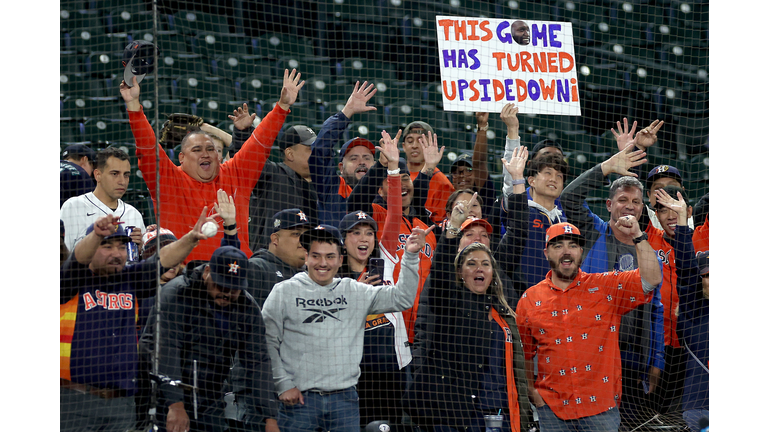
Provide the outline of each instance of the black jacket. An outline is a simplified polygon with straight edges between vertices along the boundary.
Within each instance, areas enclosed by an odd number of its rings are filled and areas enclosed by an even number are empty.
[[[514,381],[518,394],[519,413],[514,413],[510,418],[519,420],[523,431],[533,421],[528,398],[524,356],[518,330],[510,311],[503,307],[494,296],[474,294],[456,283],[453,263],[459,240],[442,236],[437,246],[429,279],[429,288],[422,293],[415,338],[413,380],[404,397],[405,410],[419,426],[447,425],[456,428],[469,426],[480,409],[477,398],[481,391],[483,375],[489,354],[492,332],[502,331],[496,322],[488,319],[491,307],[505,318],[512,333]],[[508,214],[508,230],[499,247],[505,252],[495,254],[502,270],[512,271],[517,266],[527,235],[527,210]],[[524,209],[524,193],[517,197],[513,194],[508,198],[514,203],[510,207]],[[515,290],[505,286],[505,295]],[[507,303],[517,302],[512,294]],[[501,409],[509,416],[506,403]]]
[[[244,368],[247,381],[246,389],[238,395],[238,404],[245,403],[256,419],[277,418],[277,404],[270,360],[266,347],[265,330],[260,307],[246,291],[242,291],[237,300],[227,308],[220,308],[212,302],[202,279],[203,265],[187,276],[178,277],[167,283],[161,290],[160,314],[158,319],[160,326],[159,370],[160,374],[188,384],[193,384],[193,361],[197,359],[198,395],[198,411],[202,412],[209,407],[221,404],[225,393],[228,389],[224,384],[225,379],[231,383],[230,370],[239,356],[239,364]],[[182,400],[191,418],[193,397],[191,392],[180,387],[162,383],[160,390],[166,407]],[[223,320],[221,315],[228,316],[228,320]]]
[[[248,290],[261,307],[275,284],[291,278],[303,270],[291,266],[283,261],[267,249],[260,249],[252,255],[249,261],[250,267],[248,273],[249,277],[248,286]]]

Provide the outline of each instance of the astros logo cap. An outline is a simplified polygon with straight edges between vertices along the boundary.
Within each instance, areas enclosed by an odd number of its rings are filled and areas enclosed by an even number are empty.
[[[228,288],[232,290],[241,290],[247,288],[247,272],[248,266],[247,256],[240,250],[232,246],[224,246],[217,249],[212,255],[209,263],[210,269],[210,276],[215,284],[223,288]]]
[[[578,228],[570,223],[565,222],[552,225],[546,232],[546,242],[547,247],[551,241],[560,240],[569,238],[575,240],[579,245],[583,247],[585,243],[585,239],[581,234]]]

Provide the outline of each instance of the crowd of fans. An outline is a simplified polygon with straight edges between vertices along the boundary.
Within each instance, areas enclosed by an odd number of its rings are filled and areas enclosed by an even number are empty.
[[[146,429],[153,422],[166,431],[281,430],[359,430],[367,425],[399,431],[483,431],[486,415],[503,414],[503,431],[618,430],[620,424],[640,425],[658,413],[680,417],[693,431],[708,414],[708,195],[698,203],[688,202],[683,173],[672,165],[648,166],[646,156],[664,122],[657,120],[639,130],[625,119],[615,124],[616,153],[566,184],[569,166],[560,143],[546,139],[529,150],[520,144],[518,108],[510,103],[499,114],[507,129],[502,173],[489,173],[486,131],[490,113],[478,113],[473,156],[457,158],[446,174],[437,169],[445,149],[428,123],[417,119],[400,131],[382,131],[378,144],[360,137],[338,142],[353,118],[376,109],[367,104],[377,91],[366,82],[355,84],[343,109],[328,118],[318,132],[299,124],[280,132],[304,83],[296,70],[285,70],[279,102],[255,127],[247,104],[232,112],[233,136],[200,128],[183,137],[177,166],[158,143],[139,101],[141,86],[137,80],[119,85],[135,141],[139,167],[159,214],[159,226],[146,226],[139,211],[121,200],[131,177],[128,155],[115,147],[96,152],[80,144],[67,148],[61,162],[61,431]],[[586,202],[607,185],[605,221]],[[282,151],[281,162],[268,160],[273,143]],[[490,174],[503,174],[503,190],[497,191]]]

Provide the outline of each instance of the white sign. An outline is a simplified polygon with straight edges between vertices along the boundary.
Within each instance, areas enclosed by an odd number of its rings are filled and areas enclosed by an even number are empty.
[[[486,112],[499,112],[508,103],[515,103],[521,113],[564,115],[581,115],[579,100],[572,28],[571,23],[563,22],[508,20],[465,17],[437,16],[437,31],[443,102],[445,111]]]

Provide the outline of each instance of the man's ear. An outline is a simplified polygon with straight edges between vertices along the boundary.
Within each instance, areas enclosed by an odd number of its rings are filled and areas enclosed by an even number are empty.
[[[287,160],[292,162],[294,159],[293,148],[291,147],[289,147],[284,150],[283,159],[283,160]]]
[[[533,185],[532,184],[535,179],[535,176],[532,175],[527,177],[527,181],[529,185]]]
[[[210,265],[208,264],[206,264],[202,276],[203,281],[206,281],[210,275]]]
[[[277,246],[279,242],[279,235],[276,233],[272,233],[270,236],[270,244]]]
[[[101,172],[99,169],[95,169],[93,170],[93,174],[94,180],[96,180],[98,182],[100,178],[102,173]]]
[[[384,196],[382,192],[383,192],[383,188],[381,186],[378,190],[378,194],[383,197]]]
[[[343,172],[343,162],[339,162],[338,164],[338,168],[339,172]]]
[[[609,213],[611,210],[612,204],[612,200],[610,199],[606,199],[606,206]]]

